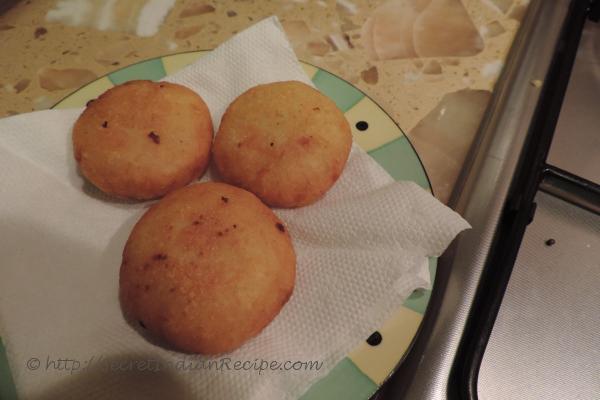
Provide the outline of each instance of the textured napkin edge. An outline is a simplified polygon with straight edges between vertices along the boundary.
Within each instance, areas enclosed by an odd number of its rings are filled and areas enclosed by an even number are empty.
[[[378,329],[388,321],[391,315],[402,306],[404,302],[412,292],[400,294],[397,291],[395,285],[391,285],[384,291],[379,293],[378,299],[369,309],[367,313],[373,315],[371,327],[362,329],[358,326],[353,329],[341,333],[342,340],[340,336],[330,339],[333,342],[340,342],[347,343],[346,347],[340,346],[328,357],[323,359],[323,363],[330,366],[326,372],[315,376],[310,376],[304,381],[299,382],[289,390],[288,394],[283,400],[297,400],[309,390],[315,384],[319,381],[327,377],[344,358],[349,357],[350,353],[363,343],[372,333]],[[414,264],[413,268],[421,268],[418,261]],[[403,278],[398,278],[396,282],[401,280]]]

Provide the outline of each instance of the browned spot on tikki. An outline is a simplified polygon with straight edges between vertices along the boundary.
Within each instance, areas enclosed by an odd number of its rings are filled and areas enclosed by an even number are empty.
[[[298,193],[294,196],[293,201],[294,199],[294,203],[299,204],[303,203],[305,199],[305,194],[303,193]]]
[[[298,139],[298,143],[303,146],[307,148],[310,144],[312,140],[312,137],[310,136],[303,136]]]
[[[108,126],[108,121],[104,121],[102,124],[102,126],[103,128],[107,128]]]
[[[151,131],[148,135],[149,138],[156,144],[160,144],[160,136],[153,131]]]
[[[285,232],[285,226],[281,223],[276,223],[276,225],[277,229],[281,232]]]
[[[227,197],[223,196],[221,196],[221,199],[223,203],[228,203],[229,199]]]
[[[167,259],[167,255],[163,253],[158,253],[153,256],[154,261],[155,260],[160,261],[165,260]]]

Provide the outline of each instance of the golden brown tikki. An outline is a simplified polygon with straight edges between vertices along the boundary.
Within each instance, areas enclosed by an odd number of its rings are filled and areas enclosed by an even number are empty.
[[[213,152],[215,163],[224,180],[253,192],[268,205],[276,207],[297,207],[311,204],[323,196],[332,186],[341,174],[349,155],[352,139],[350,127],[342,112],[336,107],[335,103],[315,89],[301,82],[288,81],[260,85],[250,89],[238,97],[227,109],[223,117],[214,143]]]
[[[147,211],[135,226],[125,246],[120,274],[120,299],[125,314],[145,328],[152,334],[180,350],[204,354],[217,354],[232,351],[257,334],[273,320],[292,294],[295,280],[295,253],[287,230],[282,221],[251,192],[225,184],[211,182],[192,185],[172,192]]]
[[[202,98],[190,89],[177,84],[139,80],[125,83],[110,89],[88,105],[75,124],[73,131],[73,144],[75,158],[83,175],[92,183],[104,192],[117,197],[144,200],[162,196],[170,191],[185,185],[205,171],[209,161],[213,130],[210,113]]]

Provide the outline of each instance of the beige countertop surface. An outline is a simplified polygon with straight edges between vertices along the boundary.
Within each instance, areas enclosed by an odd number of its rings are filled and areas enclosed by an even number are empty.
[[[527,0],[317,0],[263,1],[241,0],[217,1],[177,0],[170,9],[170,0],[160,5],[166,15],[162,23],[144,10],[147,0],[112,1],[106,0],[21,0],[0,14],[0,117],[46,109],[88,82],[120,68],[146,59],[182,52],[215,47],[234,34],[269,15],[278,15],[299,59],[331,72],[352,83],[378,103],[396,122],[412,142],[424,164],[437,198],[447,201],[488,102],[508,51],[527,7]]]

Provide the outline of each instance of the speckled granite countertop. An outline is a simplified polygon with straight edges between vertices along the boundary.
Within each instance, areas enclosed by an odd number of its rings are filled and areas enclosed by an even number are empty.
[[[280,18],[299,58],[344,78],[365,92],[390,114],[411,140],[424,164],[438,199],[447,200],[476,131],[503,63],[526,9],[527,0],[329,0],[258,1],[244,0],[223,1],[177,0],[160,25],[152,15],[141,16],[146,0],[116,1],[28,0],[18,2],[0,16],[0,117],[48,108],[89,81],[127,65],[149,58],[193,50],[213,48],[237,32],[267,16],[275,14]],[[86,4],[86,9],[74,10],[74,4]]]

